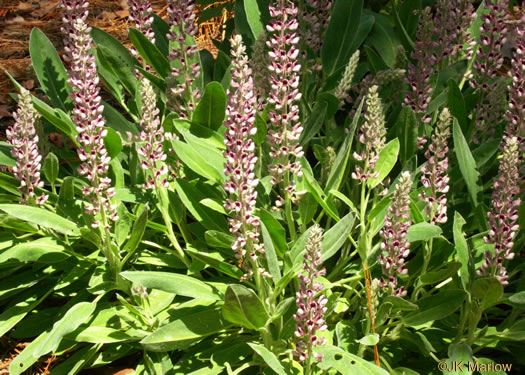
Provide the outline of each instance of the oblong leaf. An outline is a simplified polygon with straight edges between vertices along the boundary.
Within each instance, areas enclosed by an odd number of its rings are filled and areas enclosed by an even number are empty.
[[[175,273],[151,271],[127,271],[120,273],[124,278],[147,288],[158,289],[167,292],[183,296],[208,300],[221,300],[223,296],[215,289],[206,283],[189,276]]]
[[[223,319],[221,309],[214,307],[196,313],[184,316],[162,327],[143,339],[140,343],[145,349],[156,352],[162,352],[185,348],[194,342],[212,334],[219,332],[231,325]]]
[[[54,213],[48,211],[42,208],[12,204],[0,204],[0,210],[1,210],[14,217],[43,227],[55,230],[57,232],[68,235],[80,235],[80,231],[77,225],[70,221]]]
[[[69,95],[71,91],[71,87],[68,83],[68,76],[66,70],[63,65],[55,48],[45,34],[39,28],[34,28],[31,32],[29,46],[29,50],[31,57],[31,62],[42,88],[53,105],[67,112],[71,105]]]
[[[462,304],[466,294],[463,290],[455,289],[450,290],[445,290],[433,295],[425,297],[416,302],[419,309],[418,311],[405,317],[403,320],[409,326],[417,326],[432,321],[443,319],[458,309]]]
[[[225,296],[225,301],[222,310],[224,318],[229,321],[249,329],[259,329],[263,327],[268,319],[268,313],[267,313],[264,305],[256,294],[251,289],[239,284],[233,284],[228,286]]]

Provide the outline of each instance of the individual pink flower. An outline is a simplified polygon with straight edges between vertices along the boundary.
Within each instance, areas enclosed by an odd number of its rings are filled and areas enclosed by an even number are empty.
[[[38,149],[38,143],[39,139],[34,126],[35,121],[39,116],[33,106],[30,92],[21,87],[19,98],[18,110],[13,114],[16,123],[6,131],[7,139],[13,147],[11,153],[16,160],[16,164],[13,168],[14,175],[20,182],[19,190],[22,196],[22,202],[32,204],[43,205],[49,196],[43,193],[37,198],[35,194],[35,188],[41,188],[44,184],[40,177],[41,162],[42,157]]]

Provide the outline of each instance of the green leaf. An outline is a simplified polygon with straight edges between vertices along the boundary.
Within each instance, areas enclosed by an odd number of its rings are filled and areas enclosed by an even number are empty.
[[[444,290],[436,294],[425,297],[417,301],[416,304],[420,310],[407,316],[403,319],[406,325],[411,326],[418,326],[431,321],[440,320],[448,316],[457,310],[461,305],[466,295],[463,290],[453,289],[449,290]]]
[[[387,296],[385,299],[385,303],[391,303],[392,305],[392,311],[393,313],[399,311],[414,311],[419,309],[418,305],[415,304],[406,300],[401,297],[397,296]]]
[[[133,228],[130,234],[130,237],[124,248],[128,253],[132,253],[136,250],[142,239],[148,222],[148,218],[149,208],[148,204],[143,206],[140,214],[137,219],[133,225]]]
[[[113,159],[123,150],[122,140],[120,136],[117,132],[111,128],[106,127],[107,134],[103,140],[106,148],[111,159]]]
[[[224,179],[224,170],[225,158],[222,151],[217,148],[214,140],[205,138],[200,138],[194,135],[187,131],[181,131],[186,141],[194,150],[198,151],[200,155],[205,155],[206,163],[213,167],[217,171],[221,177],[221,181],[225,180]]]
[[[266,258],[268,265],[268,269],[273,278],[274,283],[278,282],[281,278],[280,268],[276,252],[273,244],[272,239],[268,230],[263,222],[261,222],[261,230],[263,239]]]
[[[177,140],[172,141],[173,148],[180,160],[196,173],[218,184],[223,184],[224,180],[221,174],[218,170],[208,163],[202,154],[187,143]]]
[[[135,95],[138,83],[135,74],[135,67],[140,65],[138,61],[130,54],[129,50],[125,47],[115,38],[104,31],[94,27],[91,33],[94,41],[97,46],[97,54],[103,54],[103,59],[108,65],[104,67],[119,80],[128,93]]]
[[[439,236],[442,232],[442,230],[439,226],[425,222],[421,222],[410,226],[408,229],[406,238],[408,242],[423,241]]]
[[[78,227],[75,223],[71,222],[56,214],[48,211],[42,208],[22,205],[10,204],[0,204],[0,210],[1,210],[14,217],[40,226],[46,228],[52,229],[63,234],[76,236],[80,235],[80,231]]]
[[[267,229],[279,256],[283,257],[288,248],[286,241],[286,233],[284,228],[274,216],[268,211],[260,208],[257,212],[257,216],[259,216],[261,220],[264,224]],[[303,201],[300,202],[303,204]]]
[[[369,35],[366,43],[374,47],[381,57],[382,60],[386,63],[388,68],[394,68],[396,57],[396,48],[399,44],[395,31],[391,22],[385,15],[365,10],[366,14],[372,14],[375,18],[375,22]]]
[[[170,65],[168,60],[159,50],[156,46],[149,41],[147,37],[143,35],[140,31],[133,28],[129,28],[129,37],[137,51],[152,68],[161,76],[159,77],[165,78],[169,76],[171,72]]]
[[[224,90],[219,82],[211,82],[207,85],[203,95],[193,114],[192,122],[209,128],[216,131],[221,127],[225,117],[225,113],[227,102],[227,98]]]
[[[321,51],[321,55],[323,70],[328,77],[338,69],[347,64],[350,57],[355,51],[350,49],[357,34],[357,26],[360,22],[363,6],[363,0],[356,0],[352,1],[344,0],[337,0],[333,6],[330,21],[325,36]]]
[[[478,299],[481,303],[480,309],[482,311],[488,308],[497,303],[503,294],[503,287],[501,283],[494,277],[487,277],[483,278],[477,279],[472,283],[472,296]]]
[[[379,155],[379,158],[373,171],[379,174],[377,178],[371,178],[366,181],[370,189],[372,189],[381,183],[388,175],[393,168],[397,161],[399,153],[400,146],[398,138],[395,138],[386,145],[381,151]]]
[[[12,167],[16,165],[16,161],[15,160],[11,155],[12,146],[6,142],[0,141],[0,165],[11,167]]]
[[[205,337],[221,331],[231,325],[222,318],[221,308],[213,307],[196,313],[184,316],[166,325],[161,327],[148,336],[143,339],[140,343],[146,350],[157,352],[165,352],[180,349],[184,349],[193,343]]]
[[[338,152],[335,162],[330,171],[325,189],[325,193],[331,190],[338,190],[344,178],[346,169],[350,156],[355,133],[359,120],[364,102],[364,98],[359,105],[350,127],[349,132],[346,136],[343,144]]]
[[[55,239],[46,237],[33,241],[20,243],[0,253],[0,263],[3,263],[13,259],[19,262],[33,262],[50,263],[62,261],[70,256],[65,252],[66,248]]]
[[[373,333],[365,336],[358,340],[357,340],[360,344],[368,346],[372,346],[376,345],[379,341],[379,336],[377,333]]]
[[[27,315],[31,311],[34,309],[55,290],[55,286],[46,291],[40,284],[38,290],[32,289],[27,292],[19,299],[14,301],[10,301],[10,305],[5,307],[5,309],[0,315],[0,336],[2,337]]]
[[[312,111],[308,117],[304,124],[304,130],[301,134],[299,142],[303,147],[317,134],[322,127],[327,112],[328,104],[326,101],[322,101],[316,103]]]
[[[96,303],[92,302],[82,302],[75,305],[67,311],[63,318],[56,322],[50,331],[43,333],[30,343],[11,363],[9,368],[10,374],[20,375],[33,364],[42,356],[56,350],[63,337],[76,329],[92,315],[96,308]]]
[[[428,285],[435,284],[439,282],[447,279],[455,275],[461,266],[461,264],[457,262],[449,262],[442,268],[436,271],[428,272],[420,276],[420,280],[423,285]]]
[[[213,287],[206,283],[195,278],[185,275],[167,272],[147,271],[127,271],[120,273],[124,278],[142,286],[147,288],[156,289],[182,296],[207,300],[221,300],[223,296],[219,293]]]
[[[319,185],[316,179],[312,176],[311,168],[307,161],[304,157],[299,160],[303,168],[303,175],[306,188],[314,197],[316,200],[326,212],[330,216],[335,220],[339,222],[339,217],[332,203],[327,200],[323,191]]]
[[[346,241],[351,232],[352,232],[355,221],[355,215],[351,212],[346,215],[330,229],[324,234],[323,243],[323,249],[322,254],[323,262],[335,255],[336,253]]]
[[[224,262],[218,255],[221,255],[217,253],[209,253],[199,252],[190,248],[184,250],[193,257],[214,268],[220,272],[224,274],[232,277],[238,280],[244,275],[243,271],[236,266],[232,264]]]
[[[448,105],[450,112],[458,121],[460,125],[463,132],[467,131],[468,124],[467,111],[465,101],[460,89],[459,89],[458,85],[454,79],[450,79],[447,83],[448,87]]]
[[[398,132],[398,138],[400,141],[400,161],[404,164],[416,154],[417,150],[417,120],[414,111],[408,107],[403,107],[399,115],[396,125]]]
[[[57,159],[56,155],[51,152],[46,156],[46,157],[43,163],[43,172],[47,180],[52,184],[55,182],[58,176],[59,164],[58,157]]]
[[[449,344],[448,353],[449,358],[446,360],[447,368],[442,374],[472,374],[471,370],[475,364],[473,360],[473,355],[470,346],[465,343],[457,343],[453,344]]]
[[[69,95],[72,89],[68,83],[68,78],[67,73],[62,63],[54,46],[42,31],[37,28],[33,28],[30,36],[29,49],[32,65],[43,90],[53,105],[67,112],[71,105]]]
[[[199,202],[208,197],[203,192],[193,185],[186,181],[178,178],[175,182],[175,187],[178,194],[184,205],[193,216],[205,227],[210,230],[227,231],[228,224],[224,216],[207,207],[204,206]]]
[[[260,8],[257,0],[242,0],[242,4],[243,4],[246,17],[246,20],[248,24],[254,39],[255,40],[264,29],[264,24],[262,20],[262,16]]]
[[[326,345],[322,346],[314,347],[314,352],[324,355],[323,360],[316,365],[323,370],[330,370],[334,369],[343,375],[388,375],[388,372],[372,363],[365,360],[353,354],[347,352],[340,348],[330,345]]]
[[[466,222],[457,210],[454,214],[453,233],[454,242],[456,249],[456,259],[458,259],[461,264],[460,271],[460,275],[463,287],[467,290],[470,283],[470,279],[474,274],[474,267],[470,252],[468,246],[467,242],[463,233],[462,228],[466,223]]]
[[[458,121],[454,118],[453,124],[453,128],[454,150],[456,154],[461,172],[465,181],[471,199],[474,206],[478,206],[478,194],[482,192],[482,187],[479,181],[480,176],[474,159],[459,125]]]
[[[267,348],[260,344],[248,343],[248,344],[265,362],[273,371],[279,375],[289,375],[289,372],[287,372],[274,353],[268,350]]]
[[[106,102],[102,101],[104,107],[103,116],[106,120],[106,125],[110,128],[118,132],[127,139],[127,132],[130,132],[134,135],[139,135],[139,132],[136,126],[125,118],[123,115],[112,106]]]
[[[264,305],[256,294],[251,289],[239,284],[230,284],[226,292],[223,308],[222,309],[224,318],[228,321],[242,326],[246,328],[256,330],[263,327],[268,319],[268,314]]]
[[[522,291],[511,295],[509,298],[509,302],[510,302],[515,305],[522,308],[522,310],[525,306],[525,291]]]

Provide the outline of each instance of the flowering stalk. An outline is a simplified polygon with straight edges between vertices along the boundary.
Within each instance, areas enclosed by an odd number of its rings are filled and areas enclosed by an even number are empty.
[[[258,275],[269,276],[263,268],[257,266],[257,255],[264,252],[264,247],[259,242],[259,232],[260,222],[258,217],[254,215],[257,195],[255,188],[258,183],[254,171],[257,158],[254,153],[255,147],[254,141],[249,137],[255,134],[257,129],[254,127],[256,98],[254,91],[253,80],[241,36],[237,35],[231,40],[232,50],[232,75],[230,88],[228,92],[229,101],[227,107],[225,125],[227,129],[225,136],[226,151],[224,153],[226,160],[224,171],[227,181],[223,188],[231,195],[226,201],[225,209],[233,213],[233,217],[229,219],[230,229],[235,238],[232,246],[237,258],[247,271],[243,279],[251,277],[255,266],[257,271],[255,275],[259,291],[261,286]],[[242,261],[247,258],[247,262]]]
[[[15,124],[7,129],[6,133],[8,141],[13,147],[11,151],[12,156],[16,159],[16,164],[13,168],[14,175],[20,182],[19,190],[22,196],[22,202],[32,204],[43,205],[49,196],[43,193],[38,197],[35,196],[35,188],[41,188],[44,184],[40,177],[41,162],[42,158],[38,149],[38,137],[34,125],[35,121],[39,116],[33,106],[30,92],[21,87],[18,109],[13,115],[15,120]]]
[[[515,52],[511,64],[510,75],[512,79],[512,83],[509,87],[509,107],[505,114],[505,118],[508,122],[507,133],[508,136],[513,135],[519,138],[522,152],[525,152],[525,145],[523,141],[525,138],[525,89],[523,85],[525,78],[525,16],[522,16],[516,30],[516,34]]]
[[[63,9],[62,18],[63,23],[61,29],[63,35],[64,49],[64,60],[69,62],[73,59],[72,55],[76,49],[73,37],[77,33],[74,26],[77,19],[81,19],[85,23],[88,15],[87,9],[90,4],[84,0],[62,0],[60,5]]]
[[[485,0],[484,6],[489,12],[481,15],[482,24],[479,42],[479,47],[474,65],[474,79],[470,82],[474,88],[479,90],[480,98],[479,103],[473,113],[473,118],[476,122],[477,128],[477,132],[474,136],[474,141],[478,143],[480,134],[487,134],[492,135],[495,130],[494,125],[498,124],[503,107],[494,102],[495,97],[489,98],[489,93],[495,91],[497,84],[497,72],[501,67],[504,60],[502,48],[507,39],[507,27],[506,23],[508,16],[508,0],[498,0],[494,2],[491,0]]]
[[[73,48],[70,52],[72,60],[69,82],[73,88],[72,99],[74,104],[73,117],[78,135],[78,142],[82,145],[77,150],[79,158],[82,163],[78,169],[80,175],[86,176],[89,184],[82,189],[84,195],[88,198],[90,203],[85,207],[86,213],[96,217],[100,213],[104,229],[109,230],[108,218],[114,221],[118,220],[115,206],[110,203],[110,199],[115,195],[114,189],[110,186],[111,180],[107,175],[110,159],[107,153],[103,140],[107,133],[104,127],[105,121],[102,116],[103,108],[98,85],[99,79],[96,73],[95,57],[89,51],[93,42],[90,35],[91,29],[85,22],[85,16],[73,20],[73,33],[67,36],[73,43]],[[95,228],[100,225],[100,221],[96,218],[91,226]],[[80,8],[85,9],[89,3],[85,2]],[[62,6],[67,8],[66,2],[62,2]],[[67,22],[68,18],[64,17],[63,22]]]
[[[306,0],[305,4],[307,9],[301,12],[301,18],[308,26],[308,30],[305,31],[303,37],[306,45],[314,51],[320,51],[324,37],[324,33],[328,26],[330,19],[330,11],[332,7],[332,0]]]
[[[324,287],[322,283],[314,281],[315,279],[326,274],[326,270],[322,266],[322,246],[323,230],[316,224],[311,230],[309,238],[307,243],[302,267],[304,272],[297,277],[301,280],[299,290],[296,294],[297,313],[293,317],[297,321],[295,335],[298,339],[295,352],[301,362],[306,360],[305,369],[305,375],[310,374],[312,359],[322,361],[323,355],[313,352],[313,347],[326,344],[326,338],[318,336],[318,331],[323,331],[327,329],[327,326],[323,316],[327,310],[326,305],[328,301],[324,294],[316,295],[322,291]]]
[[[343,76],[336,89],[335,94],[336,98],[340,100],[340,105],[347,101],[348,97],[347,91],[351,88],[353,79],[356,71],[359,60],[360,55],[360,51],[356,50],[350,59],[344,71]]]
[[[265,49],[266,45],[266,40],[267,34],[263,29],[256,40],[253,47],[252,54],[251,65],[253,74],[254,88],[257,100],[257,109],[260,113],[264,111],[266,99],[266,95],[270,89],[270,85],[268,79],[268,68],[269,60],[268,55]]]
[[[77,139],[80,146],[76,149],[81,163],[77,173],[86,177],[88,184],[82,187],[82,192],[89,202],[85,207],[85,212],[93,217],[92,228],[99,228],[101,224],[100,232],[104,245],[101,249],[108,261],[109,267],[115,281],[123,290],[127,290],[119,274],[121,266],[120,258],[118,253],[111,243],[110,224],[109,220],[115,221],[119,220],[116,209],[116,205],[111,204],[110,199],[115,196],[115,191],[111,184],[111,180],[107,175],[110,159],[103,141],[108,131],[104,129],[105,121],[102,114],[104,108],[101,104],[100,88],[98,86],[99,80],[96,69],[95,57],[89,52],[92,46],[91,29],[86,23],[87,11],[83,12],[81,17],[73,18],[73,25],[68,24],[71,18],[68,14],[78,14],[82,9],[86,10],[88,2],[83,1],[77,3],[78,9],[70,9],[70,1],[63,0],[61,6],[67,10],[62,20],[66,26],[62,30],[69,30],[72,25],[72,34],[65,36],[72,41],[72,46],[70,51],[71,67],[69,74],[69,82],[72,87],[71,97],[74,104],[72,118],[78,133]]]
[[[372,172],[379,158],[379,154],[385,146],[385,138],[386,134],[385,123],[385,119],[381,102],[378,93],[378,86],[372,86],[368,93],[366,102],[367,106],[365,114],[365,121],[360,130],[359,140],[364,146],[364,150],[359,154],[354,152],[353,156],[358,161],[364,161],[364,167],[356,166],[356,170],[352,174],[352,178],[359,180],[361,184],[370,178],[375,178],[378,176],[377,172]]]
[[[299,52],[296,46],[300,39],[297,34],[298,22],[296,18],[298,11],[294,4],[285,0],[278,0],[276,4],[270,6],[270,13],[272,19],[267,27],[267,32],[272,33],[267,43],[269,49],[270,64],[268,68],[270,72],[271,90],[269,94],[269,103],[275,105],[269,114],[269,118],[271,126],[268,132],[268,137],[271,148],[270,157],[276,161],[268,166],[272,179],[272,184],[281,184],[281,189],[286,192],[286,200],[279,195],[275,203],[274,210],[286,203],[286,215],[291,237],[295,240],[295,226],[291,210],[291,201],[298,202],[298,196],[295,190],[295,185],[291,175],[302,177],[302,172],[300,163],[296,161],[290,161],[291,157],[300,158],[304,153],[298,142],[303,129],[299,119],[299,106],[295,103],[301,99],[301,94],[299,90],[299,73],[301,66],[297,60]]]
[[[424,154],[428,162],[421,167],[422,174],[421,180],[424,187],[430,189],[430,194],[424,191],[418,197],[426,203],[425,213],[429,216],[432,223],[447,223],[447,199],[445,194],[448,192],[449,188],[448,182],[449,178],[447,174],[448,164],[448,157],[446,156],[448,149],[447,141],[451,134],[450,128],[452,118],[449,111],[446,107],[441,113],[432,138],[432,143]]]
[[[129,20],[135,23],[135,28],[140,31],[153,43],[155,42],[154,32],[151,27],[154,19],[152,15],[152,11],[151,2],[148,0],[127,0],[129,8]],[[133,51],[136,56],[137,52],[133,49]]]
[[[494,245],[494,252],[488,251],[485,254],[485,260],[481,267],[481,269],[477,271],[479,275],[488,275],[495,276],[503,286],[508,284],[508,277],[505,266],[503,264],[504,260],[509,260],[513,259],[515,254],[511,251],[514,244],[513,240],[519,229],[518,218],[518,211],[521,201],[519,197],[520,190],[519,185],[519,169],[520,161],[519,142],[517,137],[503,137],[503,156],[500,162],[498,175],[494,183],[494,191],[492,197],[492,208],[488,214],[489,222],[489,233],[484,238],[485,243]]]
[[[167,37],[172,42],[173,46],[170,50],[168,58],[171,62],[175,62],[177,66],[172,68],[172,73],[170,78],[172,82],[168,82],[168,90],[167,94],[169,101],[169,106],[178,113],[179,117],[184,119],[188,118],[195,107],[195,102],[200,96],[197,89],[192,90],[192,85],[194,81],[199,75],[200,71],[198,62],[191,63],[196,57],[198,50],[196,45],[186,45],[186,40],[188,36],[194,38],[197,34],[197,27],[195,24],[194,2],[191,0],[168,0],[168,22],[171,28]]]
[[[382,287],[390,289],[393,295],[404,297],[407,293],[402,285],[399,289],[397,275],[404,275],[408,273],[405,267],[405,260],[410,252],[409,249],[410,244],[406,239],[407,231],[411,224],[410,218],[409,207],[410,200],[409,195],[412,184],[410,172],[404,171],[395,189],[392,199],[392,205],[388,210],[390,214],[385,217],[385,224],[380,234],[383,239],[381,246],[382,252],[377,261],[382,265],[383,276],[380,281]]]
[[[151,1],[147,0],[127,0],[129,8],[129,21],[135,23],[135,28],[141,32],[145,36],[146,36],[151,43],[155,43],[155,38],[153,30],[151,26],[154,20],[152,13]],[[130,49],[131,54],[141,60],[145,70],[150,71],[153,69],[143,61],[134,47]],[[140,79],[141,75],[137,69],[134,74]]]
[[[142,158],[141,167],[145,172],[145,177],[144,188],[154,190],[160,203],[158,207],[164,220],[167,230],[167,236],[176,250],[175,255],[179,257],[188,267],[191,263],[186,257],[172,229],[172,222],[169,217],[169,214],[165,208],[169,204],[165,188],[169,187],[167,176],[168,174],[168,169],[165,163],[167,156],[163,151],[164,131],[158,115],[159,111],[156,104],[156,96],[150,81],[146,79],[142,79],[141,84],[142,118],[140,124],[142,130],[137,140],[143,143],[137,151]],[[185,239],[186,235],[182,227],[177,223]]]
[[[423,123],[430,123],[431,119],[426,113],[427,108],[432,96],[433,89],[430,82],[430,78],[435,71],[434,66],[438,60],[436,52],[437,46],[433,38],[436,27],[429,6],[421,11],[414,49],[411,54],[411,58],[416,62],[414,63],[409,62],[407,74],[407,82],[409,86],[405,99],[405,105],[412,108],[419,120]]]
[[[148,79],[143,79],[142,84],[141,97],[143,105],[142,112],[143,112],[140,124],[142,130],[138,139],[144,143],[138,150],[138,154],[142,157],[141,168],[148,174],[145,178],[144,188],[149,189],[155,189],[159,187],[167,187],[168,183],[167,178],[168,170],[164,162],[168,156],[163,151],[164,131],[160,123],[159,115],[159,110],[156,105],[156,97],[151,84]]]

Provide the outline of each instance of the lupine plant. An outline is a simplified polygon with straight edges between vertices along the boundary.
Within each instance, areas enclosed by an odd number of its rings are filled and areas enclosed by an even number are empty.
[[[44,366],[53,374],[75,374],[120,369],[141,374],[344,374],[520,373],[524,371],[525,312],[524,243],[524,135],[525,19],[509,0],[455,1],[274,0],[238,1],[213,54],[198,48],[199,10],[208,0],[166,0],[166,20],[153,13],[150,1],[129,0],[129,49],[107,32],[93,27],[87,0],[60,0],[64,52],[61,58],[47,37],[36,27],[30,34],[30,54],[40,88],[33,95],[11,77],[17,109],[0,148],[0,306],[0,333],[5,339],[10,374],[37,374]],[[46,141],[50,132],[59,132],[65,140],[63,148]]]

